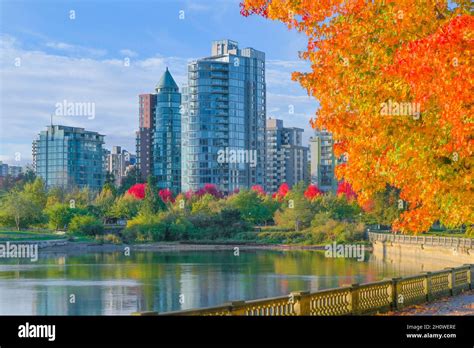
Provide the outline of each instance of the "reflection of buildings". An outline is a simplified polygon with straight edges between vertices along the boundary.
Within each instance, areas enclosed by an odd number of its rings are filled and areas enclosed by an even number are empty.
[[[41,259],[34,269],[11,263],[8,271],[1,271],[0,292],[0,315],[86,315],[119,314],[128,315],[135,311],[153,311],[166,312],[175,310],[215,306],[231,301],[258,299],[279,296],[287,296],[291,291],[327,289],[349,284],[381,280],[386,277],[404,276],[459,265],[454,262],[429,258],[419,258],[415,263],[408,259],[390,258],[372,254],[369,262],[359,262],[354,259],[328,258],[320,251],[246,251],[235,257],[230,250],[209,252],[156,253],[136,253],[130,258],[125,258],[121,255],[108,253],[73,256],[50,263],[41,264]],[[76,304],[69,303],[71,293],[76,295]],[[180,303],[180,294],[184,294],[184,304]]]
[[[97,315],[118,315],[116,314],[130,315],[133,311],[137,311],[137,305],[138,301],[141,296],[139,296],[140,292],[138,286],[131,286],[128,284],[121,285],[111,285],[104,287],[100,295],[100,301],[102,305],[102,312]],[[143,309],[144,312],[148,309]]]
[[[69,308],[69,296],[68,287],[47,285],[39,285],[35,286],[35,290],[36,296],[33,303],[34,311],[33,315],[70,315]]]

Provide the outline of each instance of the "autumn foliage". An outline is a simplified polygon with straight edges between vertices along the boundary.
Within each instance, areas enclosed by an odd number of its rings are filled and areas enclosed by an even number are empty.
[[[357,195],[356,194],[349,183],[344,181],[343,181],[339,183],[337,188],[336,193],[339,196],[344,196],[346,199],[350,201],[356,199]]]
[[[282,183],[278,189],[278,191],[273,194],[272,197],[273,198],[277,200],[283,200],[289,192],[290,190],[289,185],[286,183]]]
[[[127,191],[127,195],[130,195],[137,199],[141,200],[145,198],[146,192],[146,188],[147,184],[143,183],[139,183],[134,185]],[[164,203],[174,202],[174,199],[172,191],[168,189],[162,189],[158,191],[158,194],[161,199]]]
[[[258,193],[259,195],[264,196],[266,195],[265,191],[261,185],[255,185],[251,187],[251,191],[252,190]]]
[[[346,155],[347,165],[336,168],[336,174],[355,191],[362,206],[367,205],[372,197],[389,185],[399,190],[404,207],[393,227],[404,232],[426,232],[436,220],[451,228],[474,224],[473,136],[474,130],[472,107],[474,101],[473,76],[474,21],[471,1],[464,0],[452,1],[440,0],[415,1],[411,0],[384,1],[342,0],[246,0],[242,5],[242,15],[256,14],[285,23],[290,28],[305,33],[308,38],[307,50],[301,53],[301,57],[311,62],[311,71],[292,75],[321,105],[311,123],[314,127],[332,132],[336,143],[335,156]]]
[[[307,199],[311,200],[323,194],[323,193],[317,186],[312,184],[311,186],[310,184],[304,193],[304,195]]]
[[[128,189],[127,194],[132,196],[140,200],[145,198],[145,192],[146,184],[142,183],[139,183],[132,186]]]
[[[161,189],[158,193],[160,197],[164,203],[174,203],[174,199],[172,191],[170,189],[166,188],[167,189]]]
[[[221,198],[224,196],[223,195],[217,188],[214,184],[208,184],[210,183],[206,184],[201,188],[193,194],[199,197],[200,197],[206,194],[208,194],[215,197],[216,198]]]

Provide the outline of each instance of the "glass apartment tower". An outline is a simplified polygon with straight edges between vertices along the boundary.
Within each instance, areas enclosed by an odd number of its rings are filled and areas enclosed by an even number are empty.
[[[237,42],[226,40],[212,42],[212,56],[194,61],[188,64],[188,84],[183,93],[182,146],[182,191],[196,190],[208,183],[215,184],[222,192],[229,193],[241,188],[249,188],[255,184],[265,186],[265,143],[266,95],[265,72],[265,54],[252,48],[239,49]],[[225,161],[219,160],[219,153],[237,151],[243,156],[226,156]],[[256,161],[249,161],[250,157]]]
[[[152,138],[153,148],[152,154],[153,158],[153,174],[157,179],[157,184],[159,188],[168,188],[178,194],[181,190],[181,115],[180,111],[181,103],[181,95],[178,87],[172,76],[167,68],[156,87],[154,127]]]
[[[33,161],[36,174],[43,179],[48,187],[61,187],[65,189],[80,188],[88,187],[93,190],[100,190],[104,182],[103,148],[104,140],[104,136],[96,132],[87,131],[82,128],[70,127],[59,125],[50,125],[46,130],[39,133],[38,137],[33,143]]]

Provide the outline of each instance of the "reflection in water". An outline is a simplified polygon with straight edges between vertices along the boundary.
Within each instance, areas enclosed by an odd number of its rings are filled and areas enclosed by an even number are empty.
[[[129,314],[135,311],[154,311],[165,312],[175,310],[213,306],[234,300],[246,300],[285,295],[298,290],[316,290],[336,287],[347,284],[375,281],[383,278],[417,273],[422,271],[419,264],[411,263],[402,267],[398,264],[385,262],[369,254],[366,261],[360,263],[354,259],[339,259],[325,258],[322,251],[271,251],[265,250],[241,251],[239,256],[234,256],[233,250],[225,251],[145,252],[136,252],[127,257],[120,253],[93,253],[77,256],[51,255],[42,257],[35,263],[25,260],[2,260],[0,267],[0,315],[98,315]],[[71,295],[75,295],[75,303],[70,303]]]

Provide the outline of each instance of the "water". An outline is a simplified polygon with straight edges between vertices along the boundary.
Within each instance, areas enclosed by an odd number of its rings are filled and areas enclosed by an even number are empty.
[[[128,315],[135,311],[157,311],[162,312],[219,305],[232,300],[246,300],[285,295],[298,290],[316,290],[337,287],[345,284],[360,283],[380,280],[384,278],[418,273],[422,270],[416,264],[400,265],[375,259],[374,255],[366,255],[366,261],[359,262],[355,259],[342,259],[326,258],[321,251],[305,251],[241,250],[240,256],[234,256],[233,251],[133,252],[130,257],[117,252],[70,255],[44,254],[37,262],[12,260],[0,260],[0,315]],[[75,303],[69,303],[75,298]]]

